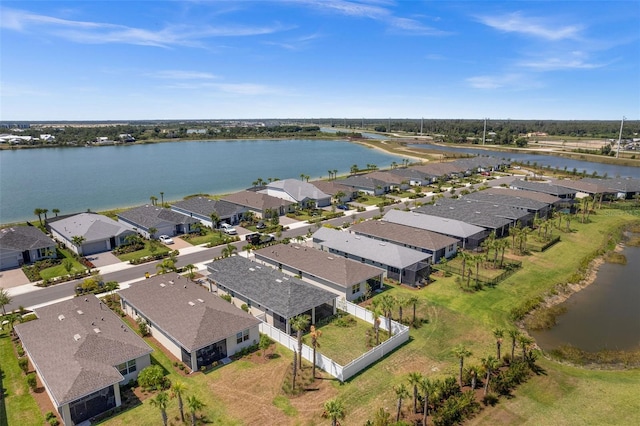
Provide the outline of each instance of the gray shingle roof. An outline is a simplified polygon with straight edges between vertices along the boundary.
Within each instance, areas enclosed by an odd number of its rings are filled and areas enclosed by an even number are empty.
[[[382,269],[338,256],[333,256],[323,251],[314,248],[295,245],[279,244],[254,251],[255,258],[264,258],[275,264],[281,264],[336,284],[342,287],[347,288],[371,278],[376,277],[384,273]]]
[[[221,200],[244,207],[265,211],[268,209],[274,209],[278,210],[282,207],[286,207],[293,204],[293,202],[258,192],[246,190],[227,195]]]
[[[337,181],[341,184],[351,186],[357,188],[362,188],[367,189],[374,190],[378,187],[384,187],[386,186],[385,182],[376,179],[370,178],[365,175],[358,175],[356,176],[350,176],[344,179]]]
[[[85,243],[102,240],[127,233],[134,233],[130,229],[106,216],[94,213],[81,213],[57,220],[49,222],[49,226],[59,234],[70,240],[75,236],[81,236],[86,239]]]
[[[387,171],[376,171],[365,174],[365,176],[369,178],[379,180],[386,183],[388,185],[399,185],[403,182],[407,182],[407,179],[403,177],[396,174],[391,173]]]
[[[339,192],[344,192],[346,195],[355,192],[355,188],[351,186],[341,184],[334,181],[324,181],[320,180],[310,182],[315,186],[321,191],[327,194],[334,196]]]
[[[271,182],[266,185],[267,191],[270,187],[272,189],[281,190],[285,192],[298,202],[300,202],[306,199],[319,200],[329,198],[331,196],[323,192],[315,186],[313,184],[299,180],[293,179],[284,179],[272,182]]]
[[[616,191],[601,183],[595,183],[583,180],[559,179],[555,179],[551,182],[559,186],[590,194],[596,194],[615,193]]]
[[[351,226],[350,230],[354,233],[381,239],[400,244],[406,244],[415,247],[423,248],[433,252],[447,247],[457,243],[457,239],[438,233],[422,229],[418,229],[408,226],[385,221],[368,220]]]
[[[463,200],[472,200],[480,202],[514,207],[523,209],[534,210],[540,210],[548,207],[555,202],[560,201],[558,197],[553,197],[554,199],[551,203],[525,196],[519,196],[524,192],[532,192],[530,191],[524,191],[512,190],[501,188],[491,188],[486,190],[471,193],[462,197]],[[538,193],[539,195],[543,196],[552,197],[546,194]]]
[[[484,228],[467,223],[462,221],[424,214],[412,212],[406,212],[398,210],[390,210],[384,216],[382,220],[400,224],[416,228],[429,230],[458,238],[469,238],[481,234],[485,232]]]
[[[199,221],[193,218],[176,212],[169,209],[151,205],[144,205],[127,210],[120,213],[117,216],[146,229],[152,228],[167,222],[175,224],[185,224],[196,223]]]
[[[123,380],[122,376],[117,369],[117,365],[153,352],[151,348],[117,316],[94,296],[80,297],[35,309],[39,320],[16,325],[16,330],[26,350],[34,362],[41,377],[59,406]]]
[[[267,266],[261,265],[239,256],[233,256],[215,261],[206,265],[210,273],[209,278],[234,292],[242,295],[254,302],[286,318],[294,317],[324,303],[332,303],[336,295],[328,291],[321,289],[299,279],[281,273]]]
[[[426,214],[459,220],[478,226],[489,229],[497,229],[503,227],[508,226],[518,220],[523,220],[528,214],[528,212],[506,206],[497,205],[470,200],[460,199],[449,199],[443,198],[433,205],[424,205],[414,210],[414,212]]]
[[[386,265],[402,269],[410,266],[422,261],[426,261],[432,257],[430,254],[424,253],[419,251],[394,244],[382,242],[368,237],[354,235],[350,233],[324,227],[322,227],[313,234],[313,241],[318,242],[325,247],[329,248]]]
[[[583,178],[582,181],[585,182],[597,184],[608,188],[613,191],[629,193],[627,192],[640,192],[640,179],[628,178],[610,178],[606,179],[592,178]]]
[[[560,197],[566,196],[575,195],[577,191],[548,182],[524,181],[526,180],[518,179],[511,182],[510,185],[513,188],[538,192]]]
[[[32,226],[16,226],[12,227],[0,229],[0,247],[21,251],[52,247],[56,245],[55,241],[49,237],[36,227]]]
[[[204,197],[194,197],[188,199],[179,201],[171,205],[189,212],[207,217],[208,217],[214,212],[216,212],[220,218],[225,218],[230,217],[242,211],[242,208],[226,201],[218,200],[214,200]]]
[[[406,179],[429,180],[433,177],[433,175],[426,173],[412,167],[407,168],[397,168],[391,170],[388,172],[402,177]]]
[[[491,187],[482,191],[483,194],[494,194],[507,196],[520,198],[524,198],[544,203],[546,205],[551,205],[563,201],[558,197],[552,195],[534,191],[513,189],[509,188],[499,187]]]
[[[259,324],[259,320],[194,283],[176,273],[155,276],[132,285],[127,289],[119,291],[120,296],[136,309],[145,317],[191,352],[229,337],[235,336],[239,332]]]

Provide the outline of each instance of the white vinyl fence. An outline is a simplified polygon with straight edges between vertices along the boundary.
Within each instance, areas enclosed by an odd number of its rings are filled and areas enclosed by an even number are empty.
[[[391,320],[392,337],[344,366],[340,365],[331,359],[316,351],[316,357],[315,362],[316,366],[342,382],[346,381],[368,366],[382,358],[399,346],[407,341],[409,337],[409,328]],[[262,321],[259,328],[261,333],[265,334],[273,340],[293,351],[297,351],[297,339]],[[373,325],[373,316],[371,312],[359,306],[342,299],[336,299],[336,307]],[[313,349],[303,343],[302,350],[302,357],[310,362],[313,362]],[[383,318],[379,327],[387,331],[387,322]]]

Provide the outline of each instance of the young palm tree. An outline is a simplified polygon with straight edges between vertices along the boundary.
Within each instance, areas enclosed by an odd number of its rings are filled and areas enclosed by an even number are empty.
[[[184,413],[183,398],[182,400],[183,395],[187,388],[184,383],[179,381],[175,381],[171,387],[172,392],[171,395],[172,398],[178,398],[178,406],[182,423],[185,423]]]
[[[458,358],[460,362],[459,367],[459,382],[461,388],[463,385],[462,375],[463,375],[464,358],[471,356],[472,352],[468,348],[462,344],[455,346],[452,351],[454,355]]]
[[[186,268],[188,272],[188,276],[190,280],[194,280],[193,279],[195,275],[194,270],[196,269],[195,265],[191,264],[189,264],[184,267]]]
[[[150,196],[150,200],[152,205],[155,206],[157,203],[158,198],[155,196]]]
[[[167,422],[168,420],[166,410],[168,405],[169,397],[165,391],[160,391],[155,398],[150,399],[150,404],[160,409],[164,426],[167,426]]]
[[[82,245],[86,240],[86,238],[82,236],[76,235],[77,236],[72,236],[71,240],[73,245],[75,245],[77,249],[78,255],[82,256],[82,251],[81,247]]]
[[[212,229],[216,229],[220,220],[220,218],[217,212],[213,211],[210,215],[209,217],[210,217],[212,224]]]
[[[345,419],[345,409],[344,404],[340,400],[336,398],[328,401],[324,403],[324,408],[323,417],[331,419],[332,426],[337,426],[337,419]]]
[[[396,422],[399,422],[401,413],[402,403],[403,399],[408,397],[409,396],[409,392],[406,387],[405,383],[401,383],[401,384],[394,387],[394,390],[398,399],[397,405]]]
[[[228,257],[232,256],[237,250],[237,247],[236,247],[230,243],[228,243],[226,247],[222,249],[221,255],[225,258]]]
[[[196,396],[194,395],[190,395],[192,396],[187,397],[187,405],[189,408],[191,412],[191,422],[192,426],[196,426],[197,417],[196,416],[196,412],[202,409],[202,408],[206,405],[199,400],[198,400]]]
[[[512,342],[511,355],[511,360],[513,360],[515,355],[515,351],[516,343],[520,335],[520,334],[519,330],[515,329],[510,329],[508,332]]]
[[[392,336],[391,323],[391,319],[392,311],[395,306],[397,302],[396,298],[389,294],[384,294],[380,299],[380,307],[383,311],[386,317],[387,321],[387,330],[390,338]]]
[[[416,319],[416,306],[419,300],[418,296],[412,295],[406,301],[408,305],[412,305],[413,312],[412,313],[412,323],[415,327]]]
[[[312,375],[315,381],[316,374],[315,376],[316,370],[316,349],[320,347],[318,340],[322,335],[322,331],[315,328],[315,326],[311,324],[310,331],[311,342],[313,350]]]
[[[427,425],[428,410],[429,404],[429,396],[433,393],[435,389],[436,383],[431,381],[428,377],[423,377],[419,385],[420,389],[423,394],[423,423],[422,421],[423,426]]]
[[[490,379],[493,371],[499,367],[499,361],[492,356],[488,356],[486,359],[482,359],[483,366],[486,370],[486,380],[484,390],[484,395],[487,395],[490,383]]]
[[[301,356],[302,348],[302,335],[305,329],[309,326],[311,319],[310,315],[298,315],[290,320],[290,324],[293,329],[297,332],[298,350],[298,364],[300,369],[302,369],[302,354]]]
[[[504,334],[504,330],[500,328],[495,328],[492,332],[494,336],[496,339],[497,359],[500,360],[501,358],[501,345],[503,340]]]
[[[166,274],[166,273],[171,271],[175,271],[175,261],[170,258],[165,258],[163,261],[156,265],[156,269],[159,270],[159,274]]]
[[[421,373],[417,372],[410,372],[409,375],[408,380],[413,389],[413,403],[414,413],[418,413],[417,412],[418,388],[423,378]]]
[[[55,215],[57,217],[60,212],[60,210],[56,208],[52,209],[52,211]]]
[[[11,304],[12,300],[12,299],[8,291],[1,287],[0,288],[0,306],[2,309],[3,315],[7,315],[6,314],[5,306]]]
[[[372,311],[371,309],[373,320],[373,327],[375,336],[376,346],[378,346],[380,342],[379,339],[380,321],[381,312],[378,303],[372,305]],[[376,299],[377,302],[381,299]]]
[[[518,337],[518,342],[520,345],[522,349],[522,353],[523,359],[524,361],[526,359],[527,351],[532,343],[535,342],[531,338],[521,333]]]

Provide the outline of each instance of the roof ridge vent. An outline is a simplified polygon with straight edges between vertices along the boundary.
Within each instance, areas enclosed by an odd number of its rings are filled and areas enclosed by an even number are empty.
[[[59,322],[60,321],[63,321],[65,318],[66,317],[62,314],[61,313],[58,317]]]
[[[187,303],[191,306],[195,306],[195,303],[191,301],[190,301]]]
[[[75,334],[73,337],[75,341],[79,341],[81,339],[81,335],[79,334]]]
[[[97,334],[101,332],[100,328],[96,327],[92,329],[94,330],[93,331]]]
[[[196,299],[199,301],[197,302],[204,303],[204,300],[200,298]]]
[[[79,315],[83,315],[84,314],[82,310],[77,310],[77,312]]]
[[[166,287],[166,284],[162,283],[160,283],[161,288],[162,287]]]
[[[282,281],[283,280],[279,279],[274,280],[279,283],[282,283]]]

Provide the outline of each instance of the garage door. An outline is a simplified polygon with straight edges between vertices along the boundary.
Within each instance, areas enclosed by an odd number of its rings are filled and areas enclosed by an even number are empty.
[[[18,257],[19,253],[15,251],[11,250],[0,250],[0,270],[9,269],[15,268],[19,266]]]
[[[107,244],[107,240],[102,240],[104,241],[99,241],[85,244],[81,247],[83,247],[83,255],[87,255],[108,251]]]

